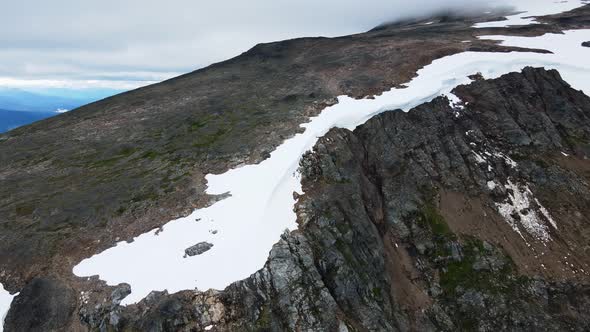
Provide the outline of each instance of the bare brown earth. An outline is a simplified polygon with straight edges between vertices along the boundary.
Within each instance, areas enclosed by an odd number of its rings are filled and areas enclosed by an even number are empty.
[[[101,281],[73,277],[71,270],[79,261],[111,246],[119,240],[127,240],[218,199],[204,194],[204,174],[222,172],[242,164],[260,162],[282,141],[296,133],[299,125],[344,94],[356,97],[374,95],[409,81],[419,69],[441,57],[466,51],[532,51],[500,46],[495,42],[476,39],[485,34],[535,35],[590,27],[590,5],[567,13],[541,18],[542,24],[524,27],[481,29],[470,28],[474,22],[492,19],[494,15],[470,18],[446,16],[386,25],[361,34],[336,38],[305,38],[259,45],[237,57],[162,83],[125,93],[7,133],[0,136],[0,282],[12,292],[28,289],[66,289],[76,295],[75,313],[82,309],[80,291],[92,289],[91,305],[112,297],[111,292]],[[552,278],[577,278],[572,269],[564,269],[550,253],[538,260],[523,249],[518,239],[504,235],[513,233],[485,206],[452,191],[441,194],[442,213],[453,231],[473,235],[505,248],[523,274],[539,274]],[[388,267],[389,274],[405,281],[410,290],[414,273],[407,256],[388,243],[387,257],[407,263]],[[567,237],[552,250],[575,244],[588,257],[579,239],[587,238],[588,231],[561,205],[559,219],[573,217],[571,226],[579,228],[580,234]],[[432,301],[416,292],[404,293],[408,288],[393,284],[393,289],[413,310],[428,306]],[[62,321],[58,319],[40,330],[86,330],[77,319],[67,316]],[[487,219],[501,227],[497,234],[480,229],[474,221]],[[588,171],[585,161],[563,160],[553,156],[557,161]],[[579,268],[588,262],[575,256],[571,261]],[[558,197],[557,204],[566,204],[572,197]],[[542,260],[547,270],[538,268]],[[422,25],[434,19],[436,24]]]
[[[535,241],[526,242],[515,232],[510,227],[492,206],[484,205],[481,200],[459,193],[446,192],[441,194],[441,214],[447,221],[450,228],[456,233],[468,235],[488,242],[503,248],[512,259],[518,268],[519,273],[530,276],[542,276],[550,280],[574,280],[580,282],[588,282],[590,274],[590,262],[588,258],[589,251],[583,247],[588,235],[575,232],[563,232],[562,239],[545,244]],[[583,218],[581,214],[577,217],[556,211],[555,215],[562,222],[559,227],[567,229],[577,229],[572,223]],[[555,201],[551,198],[552,204],[564,206],[564,201]],[[575,240],[565,239],[565,237],[574,237],[579,239]],[[584,229],[588,226],[584,225],[579,228]]]

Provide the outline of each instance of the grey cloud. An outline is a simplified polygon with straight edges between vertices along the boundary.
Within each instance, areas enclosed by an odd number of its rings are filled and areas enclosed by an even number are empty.
[[[113,0],[91,1],[56,0],[50,1],[20,0],[3,3],[0,16],[0,77],[31,79],[94,79],[105,77],[140,80],[186,72],[237,55],[258,43],[305,36],[335,36],[365,31],[381,23],[411,16],[424,16],[444,9],[459,10],[497,4],[497,1],[475,0],[419,0],[413,1],[391,0],[340,1],[332,0],[266,0],[234,1],[222,0],[212,1],[178,0],[161,1],[137,0],[118,1]]]

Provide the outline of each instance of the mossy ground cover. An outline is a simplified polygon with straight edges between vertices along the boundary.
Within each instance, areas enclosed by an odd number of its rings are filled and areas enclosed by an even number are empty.
[[[459,289],[467,290],[471,289],[494,295],[513,295],[529,279],[517,275],[514,263],[508,255],[498,248],[486,249],[483,242],[475,237],[454,234],[450,227],[433,202],[431,195],[418,213],[417,221],[421,227],[428,229],[432,236],[434,248],[426,253],[430,261],[439,269],[440,277],[440,286],[443,291],[443,297],[454,299]],[[475,263],[485,261],[488,257],[503,260],[504,264],[496,269],[476,269]],[[459,260],[451,258],[453,244],[460,249],[461,256]]]

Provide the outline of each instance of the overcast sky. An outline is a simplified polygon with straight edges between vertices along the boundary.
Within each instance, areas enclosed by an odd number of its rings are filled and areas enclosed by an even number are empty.
[[[127,89],[140,85],[142,81],[157,81],[190,71],[235,56],[258,43],[305,36],[335,36],[365,31],[383,22],[410,16],[426,15],[444,9],[463,9],[474,6],[497,5],[499,1],[473,0],[356,0],[268,0],[230,1],[172,0],[162,1],[140,0],[19,0],[15,1],[3,1],[0,12],[0,86],[16,86],[107,87]]]

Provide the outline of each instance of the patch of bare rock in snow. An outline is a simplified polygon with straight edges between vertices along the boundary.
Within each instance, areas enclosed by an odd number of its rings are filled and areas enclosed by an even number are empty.
[[[200,255],[206,252],[211,249],[214,245],[210,243],[206,242],[200,242],[186,249],[185,250],[185,258],[188,256],[195,256]]]
[[[524,239],[523,230],[536,239],[545,242],[550,241],[549,227],[546,222],[548,222],[553,228],[557,228],[556,224],[549,213],[534,196],[528,185],[520,185],[508,179],[505,187],[508,192],[508,196],[505,202],[500,203],[496,203],[497,210],[511,227],[516,232]]]

